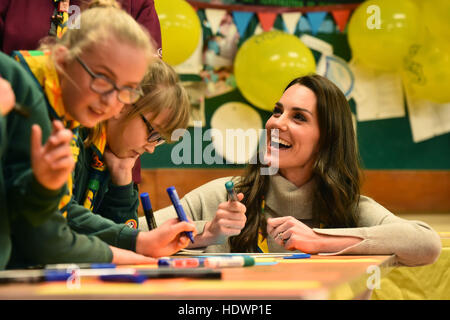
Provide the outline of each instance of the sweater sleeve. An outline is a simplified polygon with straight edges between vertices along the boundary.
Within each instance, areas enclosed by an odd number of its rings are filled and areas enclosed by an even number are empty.
[[[125,186],[118,186],[114,185],[110,182],[107,192],[103,196],[103,198],[99,206],[93,210],[96,213],[117,223],[127,223],[134,219],[137,225],[138,220],[138,214],[137,212],[139,204],[138,192],[133,182]]]
[[[23,215],[34,225],[40,224],[58,208],[59,201],[65,191],[65,187],[58,190],[48,190],[37,182],[31,169],[31,147],[30,138],[32,124],[38,124],[42,130],[42,143],[47,140],[51,132],[51,125],[44,96],[32,77],[13,59],[1,53],[0,60],[0,68],[3,77],[9,81],[14,91],[16,98],[16,102],[24,107],[29,115],[25,117],[14,112],[10,112],[7,117],[7,133],[6,148],[3,155],[2,163],[7,194],[9,212],[14,215]]]
[[[441,242],[437,233],[429,226],[424,222],[401,219],[373,200],[365,196],[361,196],[359,206],[359,217],[358,226],[354,228],[322,229],[313,229],[316,233],[337,236],[352,236],[364,239],[359,243],[333,254],[339,255],[344,254],[365,254],[382,255],[395,254],[400,265],[417,266],[433,263],[439,256],[441,249]]]
[[[92,212],[88,209],[80,205],[74,200],[72,199],[67,208],[67,216],[68,224],[73,231],[83,234],[97,237],[110,245],[124,249],[135,251],[136,247],[136,240],[139,230],[133,229],[124,224],[118,224],[109,219],[106,218]]]
[[[112,252],[108,245],[97,237],[79,234],[70,228],[65,218],[58,212],[54,212],[50,218],[42,224],[37,227],[32,226],[27,220],[20,217],[12,224],[14,239],[14,247],[13,254],[11,258],[10,267],[17,265],[30,265],[43,264],[66,263],[104,263],[111,262],[113,257]]]

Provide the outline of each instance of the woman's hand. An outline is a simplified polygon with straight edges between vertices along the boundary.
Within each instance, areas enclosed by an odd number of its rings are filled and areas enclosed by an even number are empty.
[[[246,209],[245,205],[240,202],[244,197],[243,193],[239,193],[237,196],[239,201],[229,201],[220,203],[216,212],[214,219],[206,224],[203,233],[197,237],[201,243],[201,246],[205,246],[218,243],[223,243],[226,237],[228,237],[240,234],[241,230],[245,227],[246,220],[246,214],[245,216]]]
[[[120,158],[115,155],[108,147],[106,147],[103,156],[106,165],[111,176],[111,180],[114,185],[120,186],[129,185],[132,181],[132,169],[134,166],[136,161],[139,156],[137,155],[134,157],[124,158]]]
[[[269,218],[267,221],[267,230],[270,236],[271,236],[275,239],[276,243],[288,250],[299,250],[306,253],[333,252],[337,252],[360,242],[362,239],[356,237],[344,236],[336,236],[322,235],[315,232],[300,221],[291,216],[284,216],[286,217],[274,218]]]
[[[194,237],[196,234],[195,224],[182,221],[181,223],[176,217],[167,221],[157,228],[147,232],[141,231],[138,235],[136,242],[136,252],[146,256],[157,257],[168,256],[173,254],[186,247],[190,240],[184,233],[188,231],[193,232]]]
[[[284,216],[286,217],[274,218],[269,218],[267,221],[267,231],[269,235],[273,237],[276,243],[288,250],[299,250],[306,253],[315,253],[319,252],[319,242],[322,238],[311,229],[300,221],[291,216]]]
[[[55,120],[53,123],[53,130],[45,145],[42,145],[42,131],[38,124],[32,125],[31,138],[31,164],[34,175],[37,181],[43,186],[51,190],[56,190],[62,187],[67,181],[74,167],[75,163],[70,145],[72,139],[73,133],[69,130],[65,128],[61,121]]]

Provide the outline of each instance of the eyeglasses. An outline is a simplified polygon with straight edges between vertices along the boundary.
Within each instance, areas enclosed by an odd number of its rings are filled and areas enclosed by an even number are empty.
[[[140,116],[147,128],[149,133],[147,140],[148,143],[155,143],[156,141],[156,146],[158,146],[166,142],[165,138],[161,136],[161,134],[154,129],[151,125],[149,121],[140,113],[139,114]]]
[[[118,99],[121,103],[126,104],[131,104],[137,101],[143,94],[142,89],[140,88],[133,88],[126,86],[119,88],[117,86],[112,80],[103,75],[96,74],[90,70],[90,68],[78,57],[76,59],[80,64],[92,78],[90,85],[91,90],[99,94],[104,95],[109,94],[114,91],[118,91]]]

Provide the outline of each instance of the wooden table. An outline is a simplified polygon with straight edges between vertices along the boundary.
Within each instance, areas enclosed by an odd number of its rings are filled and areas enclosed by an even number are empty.
[[[107,283],[97,280],[82,278],[79,288],[68,288],[65,282],[54,282],[35,284],[0,284],[0,299],[122,299],[195,300],[220,300],[224,299],[241,300],[262,300],[333,299],[349,299],[368,298],[368,286],[373,288],[382,277],[389,272],[394,263],[394,256],[320,256],[314,255],[309,259],[299,259],[295,260],[281,259],[258,259],[257,265],[251,267],[233,268],[222,268],[222,280],[207,280],[182,278],[178,279],[155,279],[147,280],[143,284],[121,283]]]

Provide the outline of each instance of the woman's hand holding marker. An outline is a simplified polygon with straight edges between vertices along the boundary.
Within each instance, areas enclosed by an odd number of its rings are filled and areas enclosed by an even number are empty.
[[[206,223],[204,230],[201,236],[201,240],[199,239],[203,244],[204,240],[208,245],[218,243],[223,243],[227,237],[238,235],[244,227],[247,219],[245,214],[246,212],[246,206],[240,202],[244,198],[244,194],[242,193],[235,194],[234,189],[232,184],[227,183],[226,188],[229,195],[229,200],[219,204],[215,216],[212,221]]]

